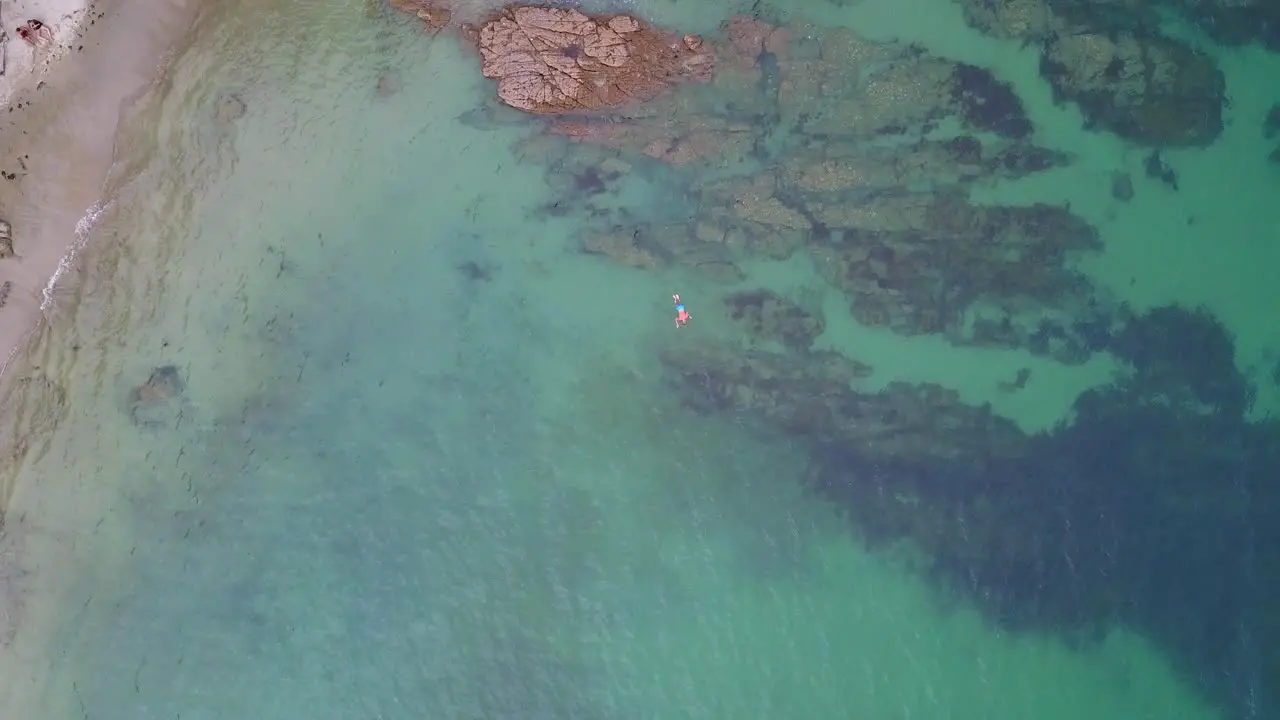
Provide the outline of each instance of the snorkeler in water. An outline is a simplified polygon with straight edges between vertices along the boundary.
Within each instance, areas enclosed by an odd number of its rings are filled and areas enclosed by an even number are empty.
[[[687,311],[678,294],[674,294],[673,297],[674,308],[676,313],[675,324],[677,328],[687,324],[692,315]]]

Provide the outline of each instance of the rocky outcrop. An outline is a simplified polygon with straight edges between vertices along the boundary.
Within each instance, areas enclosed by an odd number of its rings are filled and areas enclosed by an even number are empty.
[[[630,16],[590,16],[569,8],[519,6],[505,9],[480,27],[477,34],[484,76],[498,80],[498,95],[505,104],[531,113],[559,114],[606,109],[653,99],[678,82],[710,80],[714,60],[699,37],[691,35],[680,37],[653,28]]]
[[[1041,59],[1040,74],[1051,83],[1057,100],[1077,103],[1091,124],[1111,131],[1129,140],[1152,146],[1207,146],[1221,133],[1225,85],[1224,76],[1210,58],[1177,41],[1161,37],[1080,33],[1059,35],[1046,44]]]

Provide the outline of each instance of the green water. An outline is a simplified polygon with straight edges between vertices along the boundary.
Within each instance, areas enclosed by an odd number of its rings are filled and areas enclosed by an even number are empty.
[[[577,252],[578,218],[533,214],[549,196],[542,167],[518,160],[522,124],[479,131],[455,120],[494,92],[470,50],[348,0],[228,4],[206,15],[126,134],[108,208],[63,290],[37,355],[40,376],[61,388],[64,412],[28,457],[6,529],[11,543],[44,560],[32,579],[51,604],[29,610],[46,634],[18,633],[25,675],[9,681],[8,718],[309,718],[1207,718],[1216,716],[1144,639],[1119,631],[1087,649],[997,631],[962,604],[947,604],[909,569],[906,555],[865,552],[833,509],[801,493],[802,449],[756,436],[731,419],[696,416],[679,407],[652,355],[654,338],[670,331],[669,294],[679,291],[712,329],[715,288],[692,276],[632,271]],[[1130,283],[1143,207],[1115,215],[1097,178],[1142,159],[1080,130],[1070,108],[1051,108],[1023,49],[957,29],[958,13],[922,0],[907,14],[880,3],[814,6],[813,15],[876,37],[921,40],[958,59],[1007,64],[1045,137],[1081,154],[1071,171],[998,192],[1077,200],[1080,211],[1112,224],[1096,273],[1137,304],[1157,304],[1178,293],[1209,303],[1208,282],[1184,275],[1206,257],[1181,221],[1151,231],[1174,246],[1163,266]],[[1059,421],[1077,393],[1107,377],[1108,367],[1039,365],[1026,394],[1000,398],[983,389],[1033,361],[1021,353],[956,349],[872,330],[832,315],[829,347],[859,347],[882,373],[871,381],[940,380],[973,400],[992,400],[1031,429]],[[176,365],[186,385],[180,406],[157,427],[138,427],[128,414],[130,391],[163,365]],[[638,10],[669,26],[710,33],[731,10],[694,3],[653,3]],[[811,282],[804,266],[761,263],[758,281],[784,288]],[[1251,330],[1235,322],[1246,357],[1265,358],[1276,330]],[[229,92],[245,101],[245,117],[222,125],[212,109]],[[663,189],[638,182],[626,192],[657,207]],[[1231,130],[1216,155],[1188,156],[1206,165],[1231,162]],[[1249,115],[1264,101],[1240,94],[1232,112]],[[391,69],[399,91],[382,98],[375,85]],[[1240,280],[1253,293],[1269,280]],[[1183,190],[1207,208],[1215,199]],[[458,271],[470,262],[488,277]]]

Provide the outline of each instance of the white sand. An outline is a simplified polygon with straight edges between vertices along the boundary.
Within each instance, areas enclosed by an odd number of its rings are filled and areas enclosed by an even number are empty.
[[[0,83],[0,170],[6,174],[0,181],[0,217],[14,224],[15,248],[20,257],[0,260],[0,283],[13,283],[0,312],[0,378],[38,316],[32,290],[44,286],[66,248],[34,245],[29,225],[18,218],[31,213],[29,186],[45,180],[38,175],[31,179],[33,167],[29,154],[52,145],[44,140],[48,132],[32,132],[56,118],[59,106],[65,104],[69,93],[59,93],[54,79],[58,61],[74,54],[85,43],[84,24],[104,10],[91,9],[86,0],[11,0],[0,4],[0,26],[3,30],[3,73]],[[31,19],[39,20],[53,32],[54,41],[37,47],[19,38],[18,28]],[[70,71],[63,71],[55,76],[61,79]]]
[[[12,97],[35,86],[55,62],[75,50],[80,39],[81,26],[90,18],[90,4],[84,0],[9,0],[0,5],[0,21],[8,40],[4,55],[4,76],[0,80],[0,105],[7,106]],[[20,39],[17,32],[18,28],[30,19],[39,20],[54,33],[54,42],[50,45],[38,48]]]
[[[0,79],[0,97],[7,105],[0,109],[0,167],[6,174],[0,181],[0,216],[11,223],[17,257],[0,260],[0,283],[12,283],[5,305],[0,310],[0,399],[9,368],[17,350],[38,322],[49,282],[76,241],[78,224],[99,200],[112,160],[114,140],[123,109],[158,77],[164,54],[190,23],[187,4],[166,0],[129,3],[125,0],[105,0],[92,4],[79,0],[11,0],[0,5],[0,18],[7,33],[8,72]],[[44,48],[33,48],[16,36],[17,27],[30,18],[38,18],[55,32],[56,43]]]

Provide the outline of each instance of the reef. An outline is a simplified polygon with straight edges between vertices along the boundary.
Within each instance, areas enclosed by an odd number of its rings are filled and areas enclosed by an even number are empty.
[[[1254,391],[1236,368],[1233,340],[1209,312],[1172,306],[1140,312],[1107,301],[1073,263],[1101,248],[1097,231],[1067,205],[982,203],[974,189],[1067,166],[1073,157],[1034,144],[1034,129],[1013,87],[985,68],[949,61],[908,45],[872,42],[847,30],[733,17],[716,36],[696,37],[651,27],[630,17],[517,6],[463,32],[479,48],[484,75],[498,80],[498,99],[459,118],[478,128],[519,123],[530,130],[516,150],[521,162],[543,167],[551,198],[538,213],[583,218],[576,248],[599,259],[639,270],[690,270],[720,296],[730,329],[727,336],[685,335],[655,350],[670,387],[691,412],[724,416],[769,436],[783,435],[812,450],[805,487],[839,508],[868,544],[910,542],[928,559],[926,571],[945,591],[969,598],[998,625],[1089,643],[1117,623],[1136,628],[1170,651],[1187,675],[1223,706],[1242,707],[1223,669],[1242,621],[1264,634],[1256,662],[1266,677],[1280,672],[1280,627],[1260,625],[1266,607],[1237,558],[1248,547],[1262,566],[1280,563],[1280,490],[1271,479],[1280,457],[1280,425],[1245,423]],[[971,1],[964,4],[968,19],[989,32],[1042,46],[1041,72],[1060,101],[1078,104],[1091,124],[1151,148],[1146,170],[1176,188],[1177,172],[1160,158],[1161,146],[1209,144],[1222,131],[1223,79],[1210,59],[1158,34],[1150,5],[1062,0]],[[872,368],[860,359],[822,348],[832,303],[841,296],[853,320],[904,335],[935,335],[957,345],[1017,348],[1066,365],[1106,352],[1127,369],[1112,384],[1081,395],[1068,422],[1035,435],[948,388],[929,383],[871,382]],[[819,278],[794,298],[745,281],[748,268],[768,260],[813,267]],[[1133,198],[1133,178],[1117,171],[1109,185],[1117,202]],[[1032,377],[1026,366],[997,390],[1017,393]],[[1125,20],[1130,30],[1098,29]]]
[[[1040,63],[1041,75],[1051,83],[1056,99],[1077,103],[1090,122],[1133,141],[1154,146],[1198,146],[1210,144],[1222,131],[1222,111],[1225,95],[1225,77],[1209,57],[1169,38],[1128,34],[1074,33],[1057,35],[1045,44]]]
[[[1200,146],[1210,144],[1222,132],[1222,110],[1225,103],[1225,79],[1211,58],[1187,44],[1160,34],[1161,9],[1158,3],[1119,3],[1102,0],[1011,0],[1007,2],[961,0],[967,23],[993,37],[1016,39],[1041,47],[1041,75],[1052,84],[1057,100],[1077,104],[1091,127],[1107,130],[1133,141],[1150,146]],[[1170,0],[1163,4],[1206,20],[1206,28],[1213,34],[1218,15],[1229,14],[1238,2],[1198,3]],[[1274,4],[1280,22],[1280,4]],[[1258,7],[1271,0],[1259,0]]]
[[[724,300],[730,318],[742,325],[749,335],[759,341],[775,341],[792,348],[803,349],[810,347],[814,341],[825,330],[825,320],[820,309],[806,309],[798,303],[765,289],[733,293]]]
[[[805,485],[846,512],[859,536],[873,546],[910,540],[928,559],[925,570],[934,581],[975,601],[995,623],[1021,631],[1050,631],[1075,644],[1099,641],[1109,627],[1120,622],[1156,638],[1194,682],[1241,718],[1246,709],[1232,678],[1212,673],[1234,657],[1239,622],[1265,632],[1266,595],[1251,589],[1257,563],[1280,563],[1280,489],[1272,479],[1280,453],[1280,424],[1248,425],[1242,418],[1251,398],[1248,384],[1235,368],[1233,340],[1207,312],[1167,306],[1128,319],[1104,344],[1129,366],[1114,385],[1087,392],[1076,402],[1074,419],[1042,434],[1027,435],[985,407],[966,405],[955,393],[933,385],[893,383],[878,392],[859,389],[870,368],[842,356],[798,348],[771,352],[712,343],[663,349],[659,358],[687,405],[696,412],[723,414],[767,434],[784,433],[815,448]],[[1280,652],[1260,637],[1255,669],[1263,678],[1280,669]]]
[[[596,221],[582,232],[581,248],[630,267],[656,269],[687,265],[718,281],[740,280],[742,262],[761,257],[783,260],[804,252],[832,285],[847,294],[853,315],[864,324],[885,326],[905,334],[942,332],[957,343],[1021,347],[1077,362],[1089,356],[1088,343],[1077,337],[1053,344],[1036,340],[1054,307],[1083,305],[1090,292],[1086,281],[1068,268],[1073,257],[1100,249],[1096,231],[1065,207],[1043,205],[1000,207],[971,202],[968,189],[974,184],[1023,177],[1066,165],[1072,158],[1027,142],[1030,128],[1018,96],[984,69],[937,59],[908,46],[867,41],[846,30],[774,27],[756,19],[734,18],[726,25],[724,39],[705,40],[719,60],[711,83],[620,110],[556,119],[521,148],[521,157],[548,167],[548,183],[558,191],[549,212],[585,209]],[[607,199],[612,182],[639,167],[672,193],[670,222],[638,217]],[[933,132],[945,118],[962,124],[960,134],[939,137]],[[692,165],[720,172],[683,173]],[[1068,323],[1055,330],[1072,337]]]
[[[821,446],[853,448],[869,463],[928,460],[957,469],[983,470],[998,458],[1012,458],[1022,453],[1025,437],[1012,422],[993,414],[989,408],[969,406],[960,401],[958,393],[933,384],[892,383],[880,393],[857,392],[856,381],[871,374],[871,367],[830,351],[773,352],[757,349],[744,350],[733,344],[704,344],[691,348],[684,342],[678,349],[659,352],[665,372],[676,378],[686,405],[699,412],[723,412],[751,417]]]

